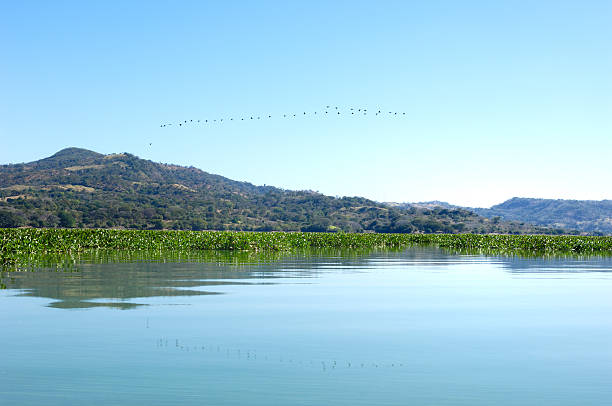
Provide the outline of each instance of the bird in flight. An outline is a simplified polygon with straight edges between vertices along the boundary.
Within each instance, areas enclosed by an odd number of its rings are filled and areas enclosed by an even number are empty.
[[[367,116],[367,108],[348,107],[343,107],[330,105],[326,105],[325,107],[318,111],[307,112],[302,110],[301,116],[311,116],[323,118],[323,114],[328,114],[331,112],[335,111],[337,116],[341,116],[350,117],[351,115],[356,116]],[[196,124],[201,125],[205,124],[209,125],[213,123],[223,123],[223,124],[234,121],[232,117],[225,119],[221,118],[213,119],[196,119],[182,120],[175,123],[180,127]],[[247,115],[236,119],[236,121],[258,120],[265,119],[272,119],[273,114],[260,115]],[[406,116],[406,112],[401,112],[387,111],[387,117],[400,116]],[[282,118],[295,118],[300,114],[296,112],[297,113],[286,113],[282,114]],[[375,116],[384,115],[385,113],[381,107],[378,107],[375,111]],[[173,124],[167,122],[160,125],[161,128],[169,127]],[[280,113],[279,115],[274,117],[280,117]]]

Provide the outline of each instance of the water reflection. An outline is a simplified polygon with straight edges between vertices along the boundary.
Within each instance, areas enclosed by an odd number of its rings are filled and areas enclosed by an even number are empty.
[[[567,276],[578,273],[588,273],[597,274],[605,276],[612,275],[612,259],[608,257],[582,257],[560,256],[543,259],[515,257],[505,258],[500,262],[506,270],[514,274],[567,274]]]
[[[110,307],[124,310],[147,304],[144,299],[154,297],[195,296],[220,294],[217,288],[230,285],[272,284],[276,278],[308,278],[329,267],[344,267],[351,269],[362,267],[370,252],[354,251],[317,251],[285,253],[265,253],[212,251],[190,252],[152,252],[102,251],[62,256],[49,256],[31,259],[31,266],[20,272],[3,272],[1,279],[6,288],[20,290],[20,296],[42,297],[56,300],[48,306],[65,309],[100,307]]]
[[[147,298],[160,297],[216,295],[223,293],[221,287],[235,285],[275,284],[279,278],[315,278],[322,273],[337,272],[362,272],[381,267],[392,267],[408,269],[419,267],[432,270],[447,269],[449,265],[465,265],[485,263],[499,267],[514,275],[592,273],[608,276],[612,270],[612,258],[560,256],[556,257],[488,256],[471,253],[462,254],[433,247],[415,247],[407,249],[378,251],[374,250],[312,250],[287,253],[210,251],[190,252],[154,252],[100,251],[71,255],[55,255],[30,258],[30,266],[19,272],[1,272],[0,281],[4,288],[19,290],[18,295],[53,299],[48,306],[63,309],[107,307],[125,310],[148,304]]]
[[[314,358],[300,357],[300,354],[281,354],[263,351],[253,348],[242,348],[232,347],[216,344],[186,342],[177,338],[162,337],[155,340],[155,348],[159,351],[170,353],[189,353],[195,357],[199,357],[200,362],[232,362],[236,364],[247,363],[264,363],[268,368],[275,365],[316,370],[323,372],[330,372],[346,370],[352,370],[400,368],[411,368],[410,361],[382,359],[374,361],[370,360],[329,358]]]

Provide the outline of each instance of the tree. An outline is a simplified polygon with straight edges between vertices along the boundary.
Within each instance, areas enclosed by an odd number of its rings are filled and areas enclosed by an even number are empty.
[[[198,218],[191,220],[191,229],[194,231],[198,231],[205,230],[206,228],[206,223],[202,220]]]
[[[162,230],[163,228],[163,223],[161,219],[154,219],[152,222],[152,229],[157,230]]]
[[[23,225],[24,219],[19,215],[13,212],[9,211],[1,210],[0,213],[0,228],[15,228]]]
[[[59,223],[59,227],[66,228],[73,228],[75,224],[75,220],[74,216],[70,213],[66,211],[62,211],[58,213]]]

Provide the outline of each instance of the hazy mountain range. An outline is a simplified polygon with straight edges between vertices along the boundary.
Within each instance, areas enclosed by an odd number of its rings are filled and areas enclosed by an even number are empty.
[[[392,205],[403,208],[413,207],[433,209],[439,207],[450,209],[465,209],[490,219],[499,218],[503,220],[509,220],[523,222],[537,225],[578,231],[584,233],[600,235],[612,235],[612,200],[603,200],[602,201],[524,198],[515,197],[489,208],[482,208],[464,207],[450,204],[446,202],[436,201],[409,203],[397,203]]]
[[[543,199],[529,198],[521,198],[515,197],[488,209],[474,208],[469,210],[486,217],[491,218],[498,216],[505,220],[514,220],[527,222],[538,225],[578,230],[589,233],[598,234],[612,234],[612,200],[604,200],[600,201],[584,200]]]
[[[521,220],[505,221],[499,218],[487,218],[464,208],[409,205],[396,207],[359,197],[332,197],[309,191],[294,191],[236,181],[195,168],[152,162],[127,153],[105,155],[80,148],[67,148],[47,158],[28,163],[0,165],[0,227],[79,227],[143,229],[238,230],[267,231],[279,230],[369,232],[440,232],[451,233],[464,232],[487,233],[562,233],[562,229],[529,225]]]

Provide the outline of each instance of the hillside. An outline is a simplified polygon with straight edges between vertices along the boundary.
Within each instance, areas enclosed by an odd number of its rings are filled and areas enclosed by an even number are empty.
[[[293,191],[235,181],[194,168],[151,162],[127,153],[105,155],[79,148],[67,148],[49,157],[35,162],[0,166],[0,227],[71,227],[145,229],[240,230],[263,231],[279,230],[369,232],[414,232],[539,233],[560,233],[560,231],[512,222],[490,220],[463,209],[414,207],[392,207],[363,198],[355,197],[336,198],[309,191]]]
[[[412,207],[420,208],[433,209],[437,208],[452,209],[466,209],[470,210],[469,208],[453,205],[443,201],[433,200],[435,201],[413,202],[404,202],[400,203],[394,202],[384,202],[389,206],[402,208],[404,209],[408,209]]]
[[[589,200],[574,200],[519,198],[515,197],[488,209],[476,208],[471,210],[480,215],[492,218],[498,216],[505,220],[520,221],[527,222],[538,225],[577,230],[593,234],[608,235],[612,234],[612,200],[593,201]]]

